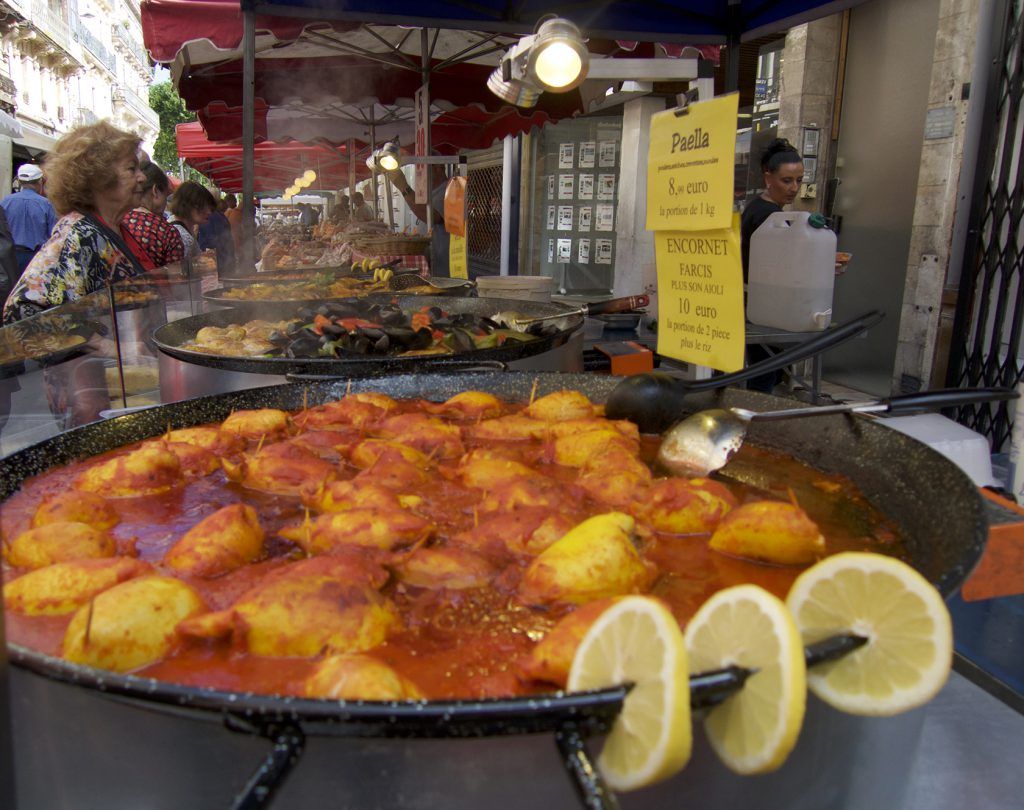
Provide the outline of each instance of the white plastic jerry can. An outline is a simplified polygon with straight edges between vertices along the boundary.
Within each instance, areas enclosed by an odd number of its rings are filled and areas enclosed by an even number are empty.
[[[831,322],[835,270],[836,234],[826,227],[824,216],[804,212],[777,212],[770,215],[752,235],[750,244],[746,318],[754,324],[796,332],[825,330]]]

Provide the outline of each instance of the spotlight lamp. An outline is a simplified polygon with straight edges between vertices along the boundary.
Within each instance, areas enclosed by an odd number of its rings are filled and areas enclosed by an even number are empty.
[[[552,18],[541,23],[534,34],[521,38],[505,55],[488,79],[487,85],[494,94],[513,105],[524,107],[534,107],[543,91],[566,92],[580,85],[586,77],[589,65],[589,54],[578,27],[566,18]]]
[[[316,180],[317,176],[316,172],[311,169],[307,169],[302,176],[308,185],[312,184]]]
[[[544,90],[555,92],[565,92],[578,86],[585,79],[589,62],[589,54],[580,32],[575,24],[565,18],[553,18],[542,23],[535,34],[527,67],[527,75],[534,79]]]
[[[401,163],[401,157],[399,148],[396,141],[389,141],[375,151],[375,159],[378,168],[384,171],[389,172],[397,170]]]

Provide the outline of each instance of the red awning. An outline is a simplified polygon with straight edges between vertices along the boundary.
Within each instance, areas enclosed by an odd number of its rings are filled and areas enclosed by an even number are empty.
[[[288,17],[257,17],[255,112],[257,139],[310,141],[324,139],[340,145],[352,137],[369,140],[369,120],[374,121],[378,141],[398,136],[403,144],[412,142],[412,101],[421,83],[420,31],[393,26],[304,21]],[[187,108],[195,111],[212,141],[240,140],[243,72],[241,58],[242,18],[237,3],[224,0],[143,0],[142,11],[146,43],[157,60],[167,62]],[[581,89],[564,94],[544,93],[536,107],[521,111],[506,104],[487,89],[486,80],[515,36],[431,29],[428,39],[433,68],[430,80],[433,121],[449,115],[447,132],[433,134],[432,141],[441,152],[485,148],[499,138],[584,112],[589,108]],[[590,40],[590,51],[611,56],[654,56],[658,48],[668,57],[681,56],[681,46]],[[365,109],[409,110],[406,116],[363,116]],[[588,86],[592,98],[603,98],[605,88]]]
[[[165,63],[173,61],[185,43],[208,41],[210,49],[228,50],[238,48],[241,41],[243,25],[239,0],[141,0],[141,19],[145,44],[154,61]],[[295,40],[307,28],[314,30],[327,28],[339,31],[348,31],[359,27],[359,23],[329,22],[317,22],[291,17],[255,15],[257,39],[271,37],[279,41]]]
[[[255,82],[257,138],[278,138],[267,127],[267,112],[294,105],[302,109],[304,117],[331,118],[334,111],[341,116],[348,108],[373,105],[404,105],[410,108],[422,78],[416,72],[385,66],[346,56],[312,59],[267,59],[258,61]],[[485,85],[491,68],[485,65],[459,64],[449,66],[431,75],[431,94],[437,108],[450,110],[474,106],[480,111],[473,116],[478,123],[487,123],[489,130],[501,122],[500,134],[516,134],[551,120],[559,120],[582,112],[584,106],[579,93],[545,94],[537,106],[521,113],[489,92]],[[178,89],[188,108],[196,111],[212,140],[235,140],[241,137],[239,112],[242,104],[242,67],[239,61],[189,71],[180,77]],[[340,144],[354,135],[353,128],[340,125],[320,135]],[[470,133],[472,142],[450,141],[455,148],[480,148],[479,132]],[[359,126],[357,134],[368,140],[367,126]],[[489,120],[481,115],[484,111],[493,114]]]
[[[254,190],[258,192],[278,192],[287,187],[307,170],[312,168],[318,177],[310,188],[334,191],[349,186],[349,157],[344,147],[338,148],[330,145],[278,144],[270,142],[256,144],[254,152],[255,171]],[[243,153],[240,145],[210,142],[198,122],[178,124],[176,131],[178,153],[191,166],[212,180],[222,191],[237,192],[242,191],[242,165]],[[364,153],[356,156],[356,175],[358,180],[368,176]]]

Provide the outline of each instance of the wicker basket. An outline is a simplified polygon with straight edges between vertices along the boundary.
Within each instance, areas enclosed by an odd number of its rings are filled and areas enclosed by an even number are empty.
[[[388,235],[386,236],[362,236],[353,238],[352,243],[353,248],[364,254],[389,255],[424,255],[429,249],[431,241],[430,237],[422,236],[408,236]]]

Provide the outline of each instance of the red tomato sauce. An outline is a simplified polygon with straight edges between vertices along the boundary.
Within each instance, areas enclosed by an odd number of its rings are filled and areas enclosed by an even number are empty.
[[[556,685],[521,679],[516,664],[574,606],[529,607],[516,601],[516,586],[531,558],[509,555],[498,563],[504,568],[488,587],[462,591],[415,588],[392,578],[381,591],[401,613],[403,628],[369,653],[415,683],[425,696],[438,699],[509,696],[553,691]],[[225,610],[266,575],[306,556],[294,544],[276,535],[281,528],[301,522],[307,511],[298,498],[248,490],[217,472],[160,495],[110,500],[122,520],[112,531],[120,554],[132,554],[169,576],[159,565],[165,553],[187,530],[220,507],[244,501],[255,509],[266,535],[263,559],[213,579],[179,577],[196,589],[210,610]],[[768,498],[797,501],[823,531],[828,553],[854,549],[880,551],[902,557],[902,547],[891,525],[841,476],[821,474],[793,459],[745,445],[721,480],[741,503]],[[741,583],[755,583],[783,598],[801,568],[770,565],[720,554],[708,548],[709,534],[681,536],[649,532],[638,542],[642,557],[658,569],[649,592],[667,602],[682,625],[715,590]],[[303,695],[303,683],[320,658],[270,658],[249,653],[235,640],[199,641],[179,639],[167,658],[137,673],[180,684],[271,694]],[[455,461],[441,462],[427,485],[402,492],[422,498],[415,512],[438,526],[435,546],[489,518],[478,513],[482,494],[459,484]],[[28,527],[42,498],[68,489],[86,467],[139,445],[134,445],[50,471],[32,479],[0,509],[0,528],[7,543]],[[511,456],[540,470],[563,487],[560,511],[577,517],[612,512],[573,484],[577,470],[543,462],[546,447],[539,441],[482,442],[466,439],[466,449],[501,446]],[[73,615],[32,617],[6,611],[7,640],[52,655],[60,655],[63,635]],[[351,478],[361,472],[342,461],[338,463],[338,478]],[[640,456],[649,461],[655,455],[656,441],[644,440]],[[7,582],[24,572],[5,565],[4,578]],[[417,410],[417,401],[401,403],[400,411]]]

